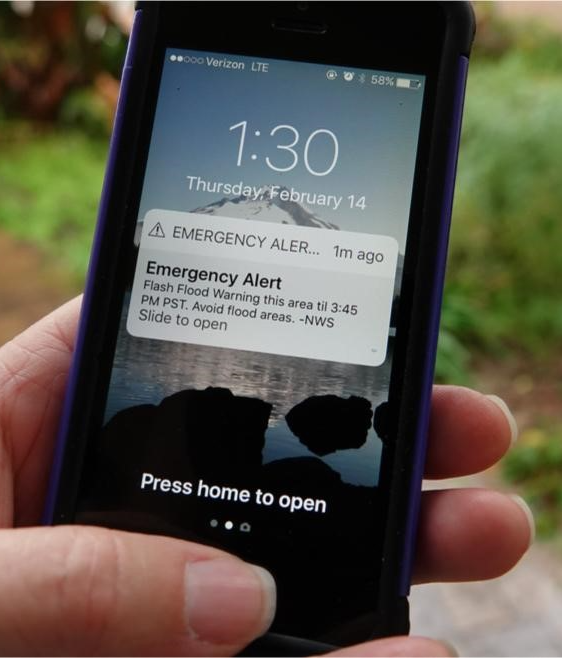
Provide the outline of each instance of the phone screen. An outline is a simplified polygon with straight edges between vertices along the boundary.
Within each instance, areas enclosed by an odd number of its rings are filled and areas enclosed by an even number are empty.
[[[165,51],[134,235],[128,248],[132,255],[99,436],[91,441],[76,519],[85,522],[108,521],[123,527],[161,532],[219,546],[270,569],[279,583],[278,630],[327,636],[330,625],[370,609],[375,596],[384,521],[384,493],[380,486],[388,459],[383,428],[389,388],[425,85],[423,75],[170,48]],[[310,605],[323,612],[311,622]]]

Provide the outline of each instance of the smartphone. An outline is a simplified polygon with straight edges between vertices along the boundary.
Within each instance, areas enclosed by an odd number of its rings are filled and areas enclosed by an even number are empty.
[[[471,7],[464,2],[214,2],[137,4],[122,82],[73,366],[71,371],[46,511],[46,522],[92,524],[172,536],[219,547],[270,570],[278,585],[278,610],[270,635],[282,656],[409,630],[407,604],[465,81],[474,25]]]

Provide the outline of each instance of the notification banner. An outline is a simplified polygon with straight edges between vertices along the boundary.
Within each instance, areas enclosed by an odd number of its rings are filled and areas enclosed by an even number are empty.
[[[398,252],[397,241],[390,237],[201,214],[153,210],[144,219],[126,328],[133,336],[372,366],[381,365],[385,360]]]

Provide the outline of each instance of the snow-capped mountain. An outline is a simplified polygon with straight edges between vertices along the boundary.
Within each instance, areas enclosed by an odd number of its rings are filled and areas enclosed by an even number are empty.
[[[244,196],[229,198],[225,197],[208,205],[194,209],[190,212],[236,218],[249,219],[267,222],[339,230],[337,225],[327,222],[308,210],[302,205],[294,201],[284,201],[279,198],[279,193],[288,188],[276,188],[276,194],[272,196],[270,187],[265,186],[262,192],[255,200]]]

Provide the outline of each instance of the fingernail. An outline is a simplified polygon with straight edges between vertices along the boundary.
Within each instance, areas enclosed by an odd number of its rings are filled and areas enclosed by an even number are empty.
[[[459,654],[456,648],[447,640],[439,639],[438,641],[445,647],[448,652],[448,656],[452,658],[458,658]]]
[[[504,400],[498,396],[494,395],[487,395],[486,397],[496,404],[496,405],[504,414],[509,425],[511,434],[510,441],[510,447],[517,441],[518,435],[518,428],[517,423],[510,409]]]
[[[531,509],[526,501],[520,496],[516,494],[510,494],[510,498],[523,510],[527,519],[529,526],[529,541],[528,548],[532,545],[535,539],[536,533],[536,529],[534,517]]]
[[[274,579],[269,572],[262,568],[233,558],[218,558],[212,560],[200,561],[188,564],[186,570],[185,588],[186,604],[186,618],[188,631],[194,639],[215,644],[235,644],[241,641],[248,642],[266,632],[273,620],[276,606],[276,588]]]

